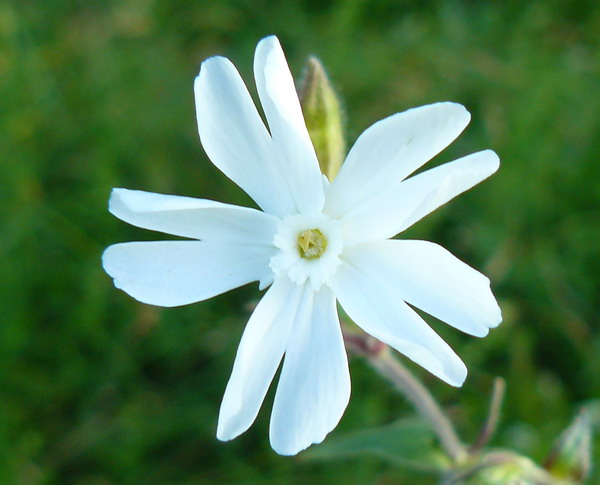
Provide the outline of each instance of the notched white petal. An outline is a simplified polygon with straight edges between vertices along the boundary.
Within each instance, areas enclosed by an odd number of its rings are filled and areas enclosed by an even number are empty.
[[[394,348],[436,376],[453,386],[461,386],[467,375],[466,366],[442,338],[437,335],[418,314],[402,301],[401,295],[394,288],[380,282],[370,274],[365,273],[350,262],[343,263],[330,284],[341,305],[352,320],[365,331]]]
[[[261,40],[256,49],[254,63],[254,72],[258,92],[269,126],[277,159],[288,193],[294,199],[295,213],[306,214],[315,214],[321,211],[324,203],[324,194],[321,173],[314,148],[307,130],[293,79],[279,41],[274,35]]]
[[[203,62],[199,74],[194,83],[198,128],[202,145],[213,164],[251,196],[264,211],[276,215],[282,215],[294,210],[295,206],[292,199],[286,191],[285,181],[278,166],[278,158],[269,133],[266,128],[243,81],[235,67],[228,59],[221,57],[212,57]]]
[[[201,301],[254,281],[265,279],[271,271],[268,265],[274,249],[261,246],[248,246],[200,241],[156,241],[154,242],[132,242],[113,245],[105,250],[102,259],[104,269],[114,280],[114,285],[141,302],[157,306],[172,307]]]
[[[270,126],[277,130],[282,129],[281,123],[293,129],[299,137],[303,138],[308,144],[312,146],[305,123],[294,81],[281,46],[276,36],[269,36],[259,42],[256,49],[254,65],[257,87]]]
[[[444,248],[431,242],[414,240],[388,240],[363,245],[348,253],[353,264],[372,275],[380,284],[394,289],[397,295],[409,303],[460,330],[476,337],[485,337],[491,328],[498,326],[502,320],[501,311],[491,291],[489,279],[457,258]]]
[[[497,171],[499,164],[498,156],[491,150],[485,150],[461,158],[424,172],[398,183],[388,191],[382,191],[344,215],[341,220],[345,228],[346,244],[351,245],[389,238],[403,231],[436,209],[485,179]]]
[[[109,203],[109,212],[124,221],[135,226],[178,236],[215,242],[249,245],[261,245],[270,246],[277,228],[278,218],[254,209],[231,205],[204,199],[160,194],[135,190],[116,188],[112,191]]]
[[[331,216],[340,217],[365,203],[382,192],[387,192],[450,144],[464,129],[470,121],[470,115],[464,107],[456,103],[442,102],[411,109],[391,116],[372,125],[360,136],[350,151],[346,160],[328,192],[328,198],[325,211]]]
[[[220,410],[217,434],[218,440],[227,441],[233,439],[248,429],[254,421],[289,341],[290,335],[305,289],[284,278],[276,280],[258,304],[245,328],[237,353],[232,373],[225,392]]]
[[[338,423],[348,403],[350,395],[350,379],[347,359],[343,342],[334,296],[329,288],[323,287],[318,293],[307,293],[295,318],[293,332],[287,349],[271,417],[270,434],[271,445],[276,452],[283,455],[294,455],[312,444],[321,442],[325,437]]]

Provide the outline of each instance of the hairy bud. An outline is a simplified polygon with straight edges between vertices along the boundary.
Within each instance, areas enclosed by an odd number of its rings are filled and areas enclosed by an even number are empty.
[[[322,65],[316,57],[309,57],[307,64],[306,72],[300,92],[300,99],[304,116],[309,133],[317,154],[322,173],[324,173],[331,182],[338,172],[344,159],[346,150],[343,131],[341,104],[333,89]]]

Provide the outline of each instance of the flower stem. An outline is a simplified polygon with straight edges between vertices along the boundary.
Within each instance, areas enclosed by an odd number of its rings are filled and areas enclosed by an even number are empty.
[[[386,345],[369,336],[345,331],[344,336],[348,349],[359,355],[363,356],[378,373],[390,381],[395,388],[403,394],[416,409],[422,417],[429,421],[444,450],[451,460],[457,463],[463,462],[468,456],[468,452],[461,442],[454,428],[449,419],[424,385],[411,374],[393,355]]]
[[[488,443],[495,433],[500,417],[500,413],[505,393],[505,380],[499,377],[494,380],[491,400],[487,419],[476,442],[471,446],[470,451],[472,453],[476,453],[482,450]]]

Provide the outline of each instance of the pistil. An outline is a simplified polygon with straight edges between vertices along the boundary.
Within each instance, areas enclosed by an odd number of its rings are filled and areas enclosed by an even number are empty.
[[[298,238],[298,250],[301,257],[307,259],[315,259],[321,257],[326,250],[328,241],[324,234],[319,229],[316,228],[305,230],[299,233]]]

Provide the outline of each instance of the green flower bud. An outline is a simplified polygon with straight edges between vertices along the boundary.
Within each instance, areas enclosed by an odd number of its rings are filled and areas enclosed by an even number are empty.
[[[495,450],[485,454],[474,464],[449,478],[444,483],[455,485],[571,485],[571,482],[561,480],[554,477],[527,457],[519,455],[511,451]]]
[[[554,476],[566,480],[571,480],[581,484],[587,477],[591,468],[591,423],[585,410],[582,410],[576,417],[568,428],[566,428],[556,441],[554,447],[547,458],[544,464],[545,468]]]
[[[345,157],[345,145],[342,121],[341,103],[333,89],[322,65],[316,57],[309,57],[307,64],[306,72],[300,92],[300,100],[307,127],[317,155],[322,172],[331,181],[335,178]]]

